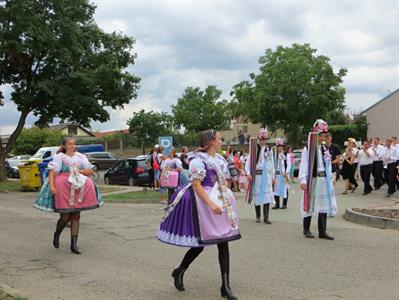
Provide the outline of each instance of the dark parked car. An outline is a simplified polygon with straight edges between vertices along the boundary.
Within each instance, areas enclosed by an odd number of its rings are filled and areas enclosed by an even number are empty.
[[[21,160],[8,159],[10,160],[6,160],[5,164],[7,175],[7,177],[12,178],[20,178],[18,166],[21,162]]]
[[[107,169],[113,166],[119,159],[111,153],[109,152],[88,152],[90,153],[85,153],[87,157],[91,164],[93,164],[95,168],[95,170],[100,169]]]
[[[147,155],[143,155],[134,158],[124,159],[116,163],[113,167],[106,171],[104,176],[104,180],[105,184],[118,184],[134,186],[136,185],[143,186],[149,186],[149,177],[148,168],[145,163]]]

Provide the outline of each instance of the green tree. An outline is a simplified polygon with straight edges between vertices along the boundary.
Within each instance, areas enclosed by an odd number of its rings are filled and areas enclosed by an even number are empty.
[[[20,134],[13,148],[12,152],[16,155],[23,154],[27,154],[32,155],[40,148],[46,146],[53,146],[60,145],[63,137],[61,132],[45,128],[33,127],[29,129],[23,129]]]
[[[181,98],[179,98],[177,104],[172,106],[172,111],[174,115],[174,122],[178,128],[184,127],[188,133],[194,133],[209,129],[221,130],[228,127],[231,116],[227,108],[227,101],[219,99],[222,93],[223,92],[215,87],[217,86],[209,86],[203,91],[198,87],[188,87]]]
[[[145,154],[145,146],[151,145],[156,142],[159,136],[172,134],[173,128],[173,118],[169,115],[165,113],[159,113],[151,111],[146,113],[143,109],[138,112],[133,113],[133,116],[126,122],[129,127],[129,132],[134,135],[139,143],[139,146],[142,146],[143,152]]]
[[[348,115],[347,115],[341,110],[335,110],[337,111],[332,111],[327,113],[325,119],[329,125],[347,125],[350,123],[350,119]]]
[[[335,73],[328,57],[321,55],[316,55],[316,49],[312,49],[309,44],[294,44],[290,47],[277,46],[276,50],[267,49],[264,56],[259,59],[259,74],[250,74],[251,81],[244,81],[234,86],[231,93],[232,99],[230,106],[234,107],[236,112],[241,112],[249,118],[252,122],[266,125],[273,130],[280,128],[284,130],[290,141],[297,145],[301,135],[301,129],[308,131],[312,126],[314,121],[319,118],[325,118],[330,111],[342,111],[344,107],[344,100],[345,90],[342,85],[342,79],[347,73],[346,69],[341,69]]]
[[[136,55],[132,52],[134,40],[119,33],[105,33],[96,24],[93,18],[95,6],[86,0],[16,0],[4,2],[0,7],[0,87],[8,83],[13,89],[10,100],[15,103],[20,114],[17,127],[10,137],[6,146],[0,148],[0,180],[5,180],[4,159],[11,150],[23,128],[27,115],[32,114],[38,118],[37,125],[43,126],[58,118],[62,121],[71,121],[87,127],[92,120],[103,122],[109,120],[108,108],[123,108],[131,99],[136,97],[136,93],[140,79],[125,69],[134,62]],[[0,94],[0,101],[4,97]]]

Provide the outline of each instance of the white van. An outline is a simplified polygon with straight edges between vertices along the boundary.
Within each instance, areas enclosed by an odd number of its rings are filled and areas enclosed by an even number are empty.
[[[54,156],[60,147],[61,146],[57,146],[55,147],[44,147],[39,149],[29,160],[30,161],[40,162],[44,160],[50,158]]]

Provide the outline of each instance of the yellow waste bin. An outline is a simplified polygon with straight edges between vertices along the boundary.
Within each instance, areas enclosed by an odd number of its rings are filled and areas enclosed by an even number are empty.
[[[20,175],[20,182],[23,190],[24,189],[33,189],[37,191],[40,187],[41,185],[40,176],[40,172],[38,166],[36,162],[28,162],[26,163],[18,166]]]

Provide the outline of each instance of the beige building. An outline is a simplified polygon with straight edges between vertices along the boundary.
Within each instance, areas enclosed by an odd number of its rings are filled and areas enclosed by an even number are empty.
[[[399,89],[397,89],[362,112],[361,114],[366,115],[368,126],[368,138],[379,137],[383,140],[388,137],[396,136],[399,137]]]
[[[247,144],[248,136],[252,137],[256,137],[261,127],[261,124],[254,124],[250,122],[243,117],[241,117],[231,121],[230,125],[230,129],[221,131],[221,136],[226,144],[238,144],[238,137],[240,129],[244,135],[245,139],[245,143]],[[283,131],[278,130],[276,133],[270,132],[269,134],[269,138],[282,137],[284,136]]]
[[[72,136],[76,138],[87,137],[96,137],[93,133],[86,129],[76,124],[72,123],[63,123],[65,124],[61,124],[50,126],[49,127],[49,128],[54,130],[59,131],[64,135],[68,136]]]

